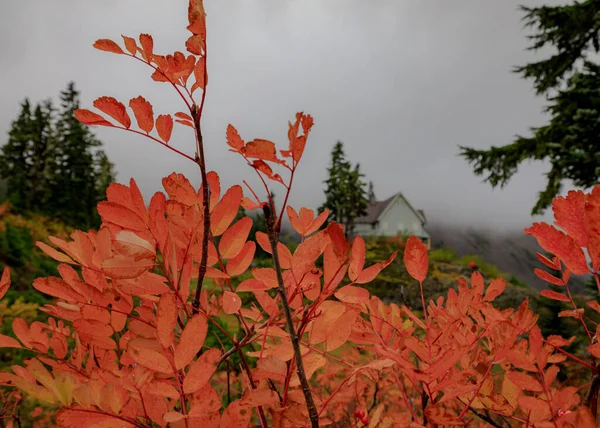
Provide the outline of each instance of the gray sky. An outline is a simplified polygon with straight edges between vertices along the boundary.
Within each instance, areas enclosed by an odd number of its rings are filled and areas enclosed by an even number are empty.
[[[336,140],[343,140],[349,160],[359,163],[381,200],[400,190],[431,219],[504,227],[527,227],[532,220],[529,214],[549,166],[539,163],[525,165],[504,190],[491,190],[457,154],[459,144],[482,148],[509,143],[514,135],[544,123],[543,100],[535,97],[530,84],[509,70],[534,58],[534,54],[526,51],[527,42],[516,0],[459,0],[449,1],[383,0],[205,0],[208,17],[208,61],[209,83],[203,124],[209,165],[220,174],[223,185],[231,186],[245,179],[257,185],[254,173],[235,155],[227,151],[225,132],[228,122],[237,127],[244,139],[265,138],[287,147],[287,123],[300,109],[314,116],[315,124],[296,180],[291,205],[315,208],[322,202],[329,153]],[[91,47],[97,38],[110,38],[121,43],[121,34],[137,37],[142,31],[154,35],[156,53],[166,53],[185,49],[187,0],[162,0],[31,0],[4,2],[0,16],[0,131],[2,142],[24,96],[34,101],[56,96],[73,79],[82,93],[83,107],[89,107],[94,99],[105,94],[125,102],[141,94],[154,105],[155,114],[180,112],[184,107],[168,84],[152,82],[149,68],[128,58],[98,51]],[[174,171],[184,173],[198,186],[197,166],[145,138],[117,130],[98,128],[95,133],[104,141],[110,158],[116,163],[119,182],[134,177],[147,198],[161,188],[161,178]],[[179,126],[174,132],[174,145],[193,153],[192,130]],[[525,2],[529,5],[543,3],[537,0]]]

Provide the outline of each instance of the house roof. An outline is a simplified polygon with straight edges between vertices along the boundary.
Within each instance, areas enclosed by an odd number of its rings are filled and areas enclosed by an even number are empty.
[[[377,222],[383,213],[386,209],[392,202],[398,198],[403,199],[408,206],[417,216],[425,224],[425,216],[423,210],[415,210],[410,204],[406,198],[401,193],[397,193],[392,196],[382,201],[378,201],[369,205],[367,208],[367,214],[355,219],[355,224],[372,224]]]

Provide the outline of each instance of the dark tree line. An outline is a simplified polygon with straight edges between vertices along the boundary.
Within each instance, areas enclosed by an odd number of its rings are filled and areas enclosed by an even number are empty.
[[[106,189],[115,179],[114,167],[101,147],[102,143],[92,134],[88,128],[75,119],[74,112],[79,106],[79,93],[72,82],[60,94],[60,107],[56,108],[50,100],[33,105],[27,98],[21,105],[21,111],[14,121],[8,134],[8,140],[0,149],[0,177],[2,181],[3,192],[2,199],[10,202],[15,212],[34,212],[57,218],[77,228],[90,228],[99,225],[99,219],[95,208],[97,203],[105,198]]]

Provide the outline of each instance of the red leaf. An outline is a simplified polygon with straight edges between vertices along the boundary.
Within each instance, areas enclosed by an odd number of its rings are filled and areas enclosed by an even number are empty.
[[[188,18],[189,24],[187,28],[192,34],[201,36],[201,37],[205,38],[206,34],[206,29],[205,25],[206,15],[203,4],[203,0],[190,0],[188,7]]]
[[[145,34],[140,34],[139,38],[142,49],[142,55],[145,61],[149,63],[152,62],[153,54],[153,40],[151,35]]]
[[[227,274],[231,277],[232,276],[240,275],[246,271],[249,267],[253,260],[256,248],[256,244],[251,241],[247,241],[244,245],[240,252],[236,256],[232,258],[227,262],[226,269]]]
[[[147,133],[151,132],[154,126],[153,108],[151,104],[141,96],[131,99],[129,103],[130,108],[132,109],[136,118],[139,128]]]
[[[328,210],[330,209],[326,209],[321,213],[311,222],[310,226],[306,229],[305,234],[305,235],[309,235],[317,231],[325,222],[329,216],[330,211]]]
[[[125,45],[126,48],[131,55],[135,56],[138,50],[137,44],[134,38],[129,37],[125,36],[122,35]]]
[[[557,278],[546,271],[545,271],[541,269],[537,268],[535,269],[534,270],[534,274],[541,279],[552,284],[559,286],[564,286],[565,284],[561,279]]]
[[[171,137],[173,126],[173,118],[169,115],[159,115],[156,120],[156,129],[160,138],[166,143],[168,143]]]
[[[10,268],[7,266],[5,266],[2,275],[0,279],[0,299],[2,299],[8,290],[10,286],[11,282],[10,275]]]
[[[244,146],[244,142],[241,138],[236,128],[229,124],[227,128],[226,136],[227,140],[227,144],[235,150],[233,151],[240,151]]]
[[[244,217],[233,225],[224,233],[219,241],[219,251],[223,259],[229,259],[235,257],[242,249],[247,239],[251,229],[253,221],[250,217]]]
[[[359,304],[369,300],[369,292],[365,289],[361,287],[357,287],[350,285],[348,285],[341,288],[335,293],[335,297],[341,301],[346,303],[355,304]]]
[[[78,109],[73,113],[78,121],[86,125],[105,126],[113,127],[114,125],[105,119],[100,115],[86,109]]]
[[[173,172],[167,177],[163,178],[162,183],[165,190],[170,198],[186,206],[191,206],[198,203],[198,197],[196,192],[187,178],[182,174]]]
[[[569,298],[567,296],[557,292],[550,290],[543,290],[539,293],[543,296],[550,299],[566,302],[569,302]]]
[[[80,428],[84,427],[107,428],[132,428],[136,426],[132,423],[128,422],[120,417],[111,415],[104,413],[97,413],[84,410],[80,410],[68,408],[62,408],[56,415],[56,425],[65,428]]]
[[[553,270],[561,270],[561,267],[560,262],[557,257],[553,257],[552,261],[545,256],[541,254],[538,252],[536,252],[536,257],[545,265],[549,268]]]
[[[223,296],[223,309],[226,314],[233,314],[238,312],[241,307],[241,298],[235,293],[228,291],[224,291]]]
[[[184,392],[187,394],[191,394],[199,390],[206,385],[216,370],[221,356],[220,350],[216,348],[212,348],[204,353],[195,361],[191,364],[189,370],[184,379],[183,386]]]
[[[128,346],[128,353],[135,362],[153,371],[164,373],[172,373],[173,371],[171,365],[166,356],[152,349],[133,346]]]
[[[404,251],[404,262],[410,276],[420,282],[424,281],[427,275],[428,267],[428,254],[425,246],[417,236],[410,236],[406,243]]]
[[[491,282],[486,291],[485,297],[483,299],[484,302],[488,302],[492,301],[501,294],[505,290],[506,286],[505,280],[502,278],[496,278]]]
[[[97,207],[98,213],[104,222],[108,222],[134,231],[139,231],[148,230],[145,222],[137,213],[126,207],[113,202],[105,201],[101,201]]]
[[[21,344],[15,339],[11,337],[0,334],[0,348],[22,348]]]
[[[353,241],[348,272],[349,277],[352,282],[357,281],[356,280],[363,269],[365,261],[365,255],[366,249],[364,240],[361,236],[356,236]]]
[[[585,204],[586,196],[583,191],[579,190],[578,191],[570,190],[565,198],[560,196],[555,198],[552,202],[552,208],[554,212],[555,224],[564,230],[570,236],[571,236],[580,247],[586,247],[588,238],[587,229],[585,222]]]
[[[237,214],[242,198],[242,188],[238,184],[229,188],[219,203],[215,207],[211,215],[211,231],[214,237],[219,236],[225,232]]]
[[[272,161],[277,160],[276,149],[274,143],[270,141],[262,139],[256,139],[249,142],[245,145],[243,152],[247,158],[255,158]]]
[[[194,71],[195,82],[192,87],[192,93],[199,88],[205,90],[208,80],[207,72],[206,67],[206,62],[204,57],[200,57],[194,68],[193,73]]]
[[[588,349],[588,352],[597,358],[600,358],[600,343],[594,343],[596,344],[589,345],[587,349]]]
[[[588,301],[586,304],[593,309],[598,312],[600,312],[600,305],[597,301],[593,300],[595,301]]]
[[[118,44],[111,40],[107,39],[99,39],[94,43],[93,47],[100,50],[118,54],[124,54],[123,50],[120,48]]]
[[[203,314],[197,314],[188,321],[183,331],[179,342],[176,347],[174,356],[175,360],[175,366],[178,371],[188,365],[202,347],[207,334],[208,326],[206,316]]]
[[[174,329],[177,323],[178,313],[178,308],[176,300],[172,293],[164,293],[159,300],[156,321],[156,326],[158,338],[162,345],[166,348],[170,347],[173,343],[175,338],[174,333]]]
[[[537,392],[543,391],[542,385],[533,377],[524,373],[515,371],[510,371],[507,375],[510,381],[519,387],[526,390]]]
[[[559,257],[572,272],[578,275],[582,275],[589,272],[588,266],[583,252],[580,246],[578,246],[574,239],[562,232],[546,223],[534,223],[531,227],[525,230],[526,234],[534,236],[537,240],[540,246],[551,253]]]
[[[391,264],[397,255],[397,250],[390,257],[387,261],[381,263],[377,263],[361,271],[357,278],[355,282],[359,284],[365,284],[370,282],[374,280],[379,273],[386,267]]]
[[[116,120],[117,122],[129,130],[131,124],[131,120],[128,114],[124,105],[113,97],[104,96],[97,99],[93,102],[94,107],[100,110],[104,113]]]

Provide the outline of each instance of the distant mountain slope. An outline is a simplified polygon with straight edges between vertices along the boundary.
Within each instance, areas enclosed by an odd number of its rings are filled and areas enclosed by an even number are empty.
[[[432,248],[446,247],[454,249],[459,256],[470,255],[476,255],[496,266],[502,271],[513,275],[529,286],[539,289],[547,288],[544,282],[535,276],[533,269],[543,267],[534,254],[543,251],[534,238],[524,234],[522,230],[517,230],[504,232],[481,228],[456,226],[433,221],[425,227],[432,237]],[[570,281],[574,291],[583,291],[583,277],[573,277]]]

